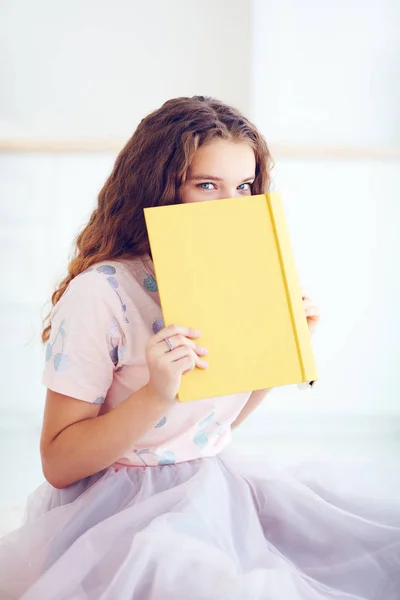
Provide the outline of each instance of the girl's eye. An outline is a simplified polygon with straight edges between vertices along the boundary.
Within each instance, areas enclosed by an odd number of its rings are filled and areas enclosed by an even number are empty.
[[[210,182],[203,182],[205,183],[200,183],[198,186],[199,188],[210,191],[211,190],[216,188],[214,187],[207,187],[210,186],[214,186],[214,184]]]
[[[241,183],[243,184],[239,185],[237,189],[241,191],[244,191],[251,190],[251,184],[249,183]]]

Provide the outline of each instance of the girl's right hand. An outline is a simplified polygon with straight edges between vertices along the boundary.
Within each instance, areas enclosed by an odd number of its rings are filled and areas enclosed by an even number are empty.
[[[193,329],[177,325],[173,325],[162,330],[155,335],[151,337],[146,347],[146,356],[150,374],[150,379],[148,386],[151,394],[165,402],[171,402],[175,400],[180,386],[182,375],[196,368],[207,369],[208,363],[200,357],[207,355],[208,351],[195,343],[193,340],[200,337],[201,333]],[[166,339],[169,339],[173,349],[171,350]]]

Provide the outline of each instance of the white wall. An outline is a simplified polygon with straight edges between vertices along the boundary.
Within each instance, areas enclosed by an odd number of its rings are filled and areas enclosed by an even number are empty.
[[[277,158],[273,186],[282,193],[300,277],[319,302],[323,317],[314,345],[321,380],[312,394],[297,395],[291,387],[277,390],[261,410],[266,416],[284,411],[289,415],[321,415],[323,426],[327,424],[322,415],[400,415],[399,338],[400,279],[398,265],[400,243],[398,234],[400,183],[399,160],[345,159],[315,158],[319,147],[364,148],[372,154],[378,148],[400,146],[400,80],[398,76],[400,63],[398,28],[400,5],[396,0],[340,0],[334,3],[317,0],[283,0],[279,2],[255,0],[253,4],[252,87],[252,117],[270,142],[307,149],[315,147],[314,158]]]
[[[252,111],[255,119],[270,140],[292,144],[309,145],[400,146],[400,84],[399,71],[400,39],[399,35],[400,7],[398,0],[314,0],[253,0],[253,66]]]
[[[16,136],[26,138],[87,138],[128,137],[142,117],[170,97],[199,94],[219,96],[245,110],[249,106],[250,4],[249,0],[219,0],[203,0],[199,2],[182,0],[73,0],[61,3],[50,0],[7,0],[0,3],[0,55],[7,58],[0,64],[0,78],[3,90],[1,104],[0,129],[3,137]]]
[[[6,418],[13,421],[22,418],[39,421],[43,406],[44,390],[40,381],[44,358],[43,349],[40,340],[42,317],[48,312],[50,296],[57,282],[64,276],[73,240],[87,219],[94,205],[97,194],[112,166],[115,156],[99,154],[93,155],[0,154],[0,253],[5,276],[1,286],[0,309],[0,323],[3,339],[8,341],[0,349],[0,369],[3,392],[0,396],[0,411],[3,423]]]

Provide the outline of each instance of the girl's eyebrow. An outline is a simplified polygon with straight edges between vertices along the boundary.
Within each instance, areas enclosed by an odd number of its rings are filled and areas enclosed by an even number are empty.
[[[201,174],[196,175],[190,176],[190,180],[208,180],[219,181],[223,181],[222,178],[216,177],[216,176]]]
[[[189,177],[189,179],[195,181],[199,180],[216,181],[220,182],[224,180],[223,179],[218,177],[204,174],[197,174],[199,175],[194,175]],[[243,179],[243,181],[253,180],[255,178],[255,174],[251,176]]]

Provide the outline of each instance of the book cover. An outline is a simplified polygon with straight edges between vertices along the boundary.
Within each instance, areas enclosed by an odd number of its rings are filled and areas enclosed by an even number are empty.
[[[316,380],[317,374],[309,332],[282,202],[278,193],[260,195],[144,209],[164,319],[166,326],[176,323],[202,330],[202,338],[197,342],[209,349],[207,359],[210,367],[205,371],[197,369],[183,376],[178,398],[182,402]]]

